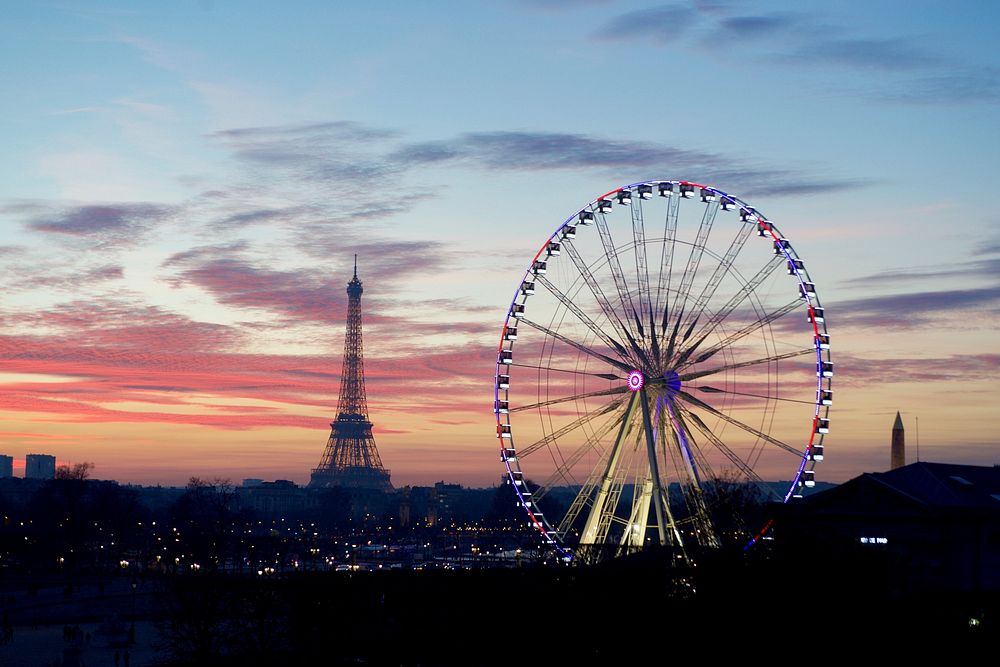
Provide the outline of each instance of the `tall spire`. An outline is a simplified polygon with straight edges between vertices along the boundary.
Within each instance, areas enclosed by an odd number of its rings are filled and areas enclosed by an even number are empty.
[[[347,285],[348,303],[348,314],[337,416],[331,424],[331,431],[320,464],[312,472],[310,486],[317,487],[341,486],[346,487],[392,490],[389,473],[382,465],[372,433],[372,424],[369,420],[364,377],[361,308],[362,284],[357,275],[357,255],[355,255],[354,276]]]
[[[896,416],[892,430],[891,440],[890,469],[891,470],[905,466],[905,433],[903,424],[900,413],[897,411]]]

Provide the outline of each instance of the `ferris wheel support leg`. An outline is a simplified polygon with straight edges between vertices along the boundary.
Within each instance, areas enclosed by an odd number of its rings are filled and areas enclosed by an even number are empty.
[[[653,486],[652,491],[655,517],[658,533],[659,543],[662,547],[667,544],[667,537],[668,521],[672,527],[673,523],[668,504],[664,506],[664,494],[659,473],[659,468],[656,453],[655,442],[646,389],[643,387],[636,393],[640,395],[650,475]]]
[[[595,498],[581,535],[580,544],[594,544],[598,542],[600,529],[613,482],[616,476],[624,443],[638,399],[639,392],[634,392],[630,400],[616,439],[609,457],[607,465],[601,479],[601,485]]]
[[[636,497],[628,524],[622,538],[622,546],[628,548],[641,548],[644,544],[649,512],[649,508],[653,490],[653,483],[651,475],[647,475],[640,494]]]
[[[681,458],[684,463],[688,481],[683,488],[687,504],[696,528],[696,535],[699,545],[710,547],[719,547],[719,542],[704,499],[701,478],[695,463],[694,454],[697,450],[697,446],[689,427],[681,415],[679,409],[675,412],[676,405],[669,398],[666,403],[675,431],[677,443],[681,451]]]

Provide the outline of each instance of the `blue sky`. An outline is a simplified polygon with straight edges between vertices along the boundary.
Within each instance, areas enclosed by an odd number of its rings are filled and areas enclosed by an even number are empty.
[[[990,418],[1000,358],[993,325],[1000,301],[1000,222],[990,194],[1000,174],[1000,51],[994,43],[998,9],[985,3],[705,3],[556,2],[414,3],[22,3],[6,7],[0,29],[4,75],[0,80],[0,242],[7,288],[0,302],[6,335],[0,359],[8,406],[0,410],[6,453],[51,450],[63,460],[94,460],[98,475],[138,481],[184,480],[194,462],[223,476],[305,477],[320,454],[337,389],[346,283],[355,251],[365,280],[370,403],[383,458],[400,481],[489,483],[497,477],[488,403],[494,341],[510,295],[536,248],[565,217],[604,191],[635,180],[662,178],[701,181],[741,196],[779,223],[810,263],[835,335],[839,393],[823,476],[836,480],[886,465],[892,415],[919,416],[924,458],[985,463],[997,460]],[[428,391],[417,376],[433,385],[424,411],[406,398]]]

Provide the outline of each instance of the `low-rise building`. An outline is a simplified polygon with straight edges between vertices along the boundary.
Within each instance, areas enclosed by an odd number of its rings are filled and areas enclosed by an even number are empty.
[[[991,467],[920,462],[880,473],[866,473],[834,488],[777,508],[774,536],[776,545],[787,552],[808,555],[814,567],[822,568],[816,558],[828,563],[852,563],[864,570],[865,564],[885,571],[895,589],[912,592],[1000,592],[1000,466]]]

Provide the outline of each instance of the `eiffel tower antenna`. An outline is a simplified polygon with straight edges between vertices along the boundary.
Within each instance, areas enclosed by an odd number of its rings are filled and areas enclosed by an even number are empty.
[[[357,277],[357,255],[355,255],[353,279],[347,284],[348,314],[337,416],[331,424],[331,432],[319,465],[312,471],[310,487],[347,487],[391,491],[390,473],[383,466],[376,447],[368,414],[364,377],[361,308],[362,283]]]

